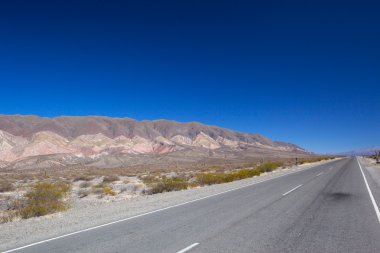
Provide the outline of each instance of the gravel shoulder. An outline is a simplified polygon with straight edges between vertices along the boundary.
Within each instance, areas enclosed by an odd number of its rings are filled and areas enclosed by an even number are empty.
[[[376,183],[379,188],[380,186],[380,164],[376,164],[375,160],[367,158],[361,158],[361,161],[363,161],[366,169],[368,171],[372,178]]]
[[[324,161],[281,169],[256,177],[223,184],[209,186],[180,191],[145,196],[141,196],[127,200],[111,202],[73,202],[70,209],[66,212],[58,213],[46,216],[23,220],[19,220],[3,224],[0,224],[0,251],[7,250],[28,244],[84,229],[140,214],[143,213],[193,200],[236,188],[247,186],[256,183],[287,174],[293,173],[332,161]]]

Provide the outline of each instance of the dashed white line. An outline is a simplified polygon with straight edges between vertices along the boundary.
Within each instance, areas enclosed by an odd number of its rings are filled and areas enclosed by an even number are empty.
[[[320,172],[320,173],[315,176],[318,177],[324,173],[325,172]]]
[[[198,245],[199,245],[199,243],[195,243],[177,252],[178,253],[182,253],[186,252],[195,247]]]
[[[299,185],[294,188],[283,194],[283,196],[285,196],[296,190],[302,186],[304,184],[301,184]]]
[[[367,188],[369,195],[376,213],[379,222],[380,224],[380,212],[376,202],[374,198],[371,190],[368,183],[364,173],[361,165],[357,157],[356,159],[357,161],[359,166],[364,179],[365,184]]]

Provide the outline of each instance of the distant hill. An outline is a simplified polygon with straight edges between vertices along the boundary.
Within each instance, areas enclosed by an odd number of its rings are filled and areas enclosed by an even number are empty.
[[[65,116],[53,118],[47,118],[30,115],[0,115],[0,166],[31,166],[37,161],[46,165],[43,166],[56,165],[81,164],[103,167],[126,166],[124,165],[143,163],[154,158],[163,159],[163,155],[168,155],[164,158],[179,161],[186,159],[196,159],[202,157],[222,157],[226,158],[253,157],[288,157],[296,155],[311,155],[306,151],[297,145],[272,140],[259,134],[242,133],[219,127],[206,125],[195,122],[183,123],[166,120],[139,121],[128,118],[114,118],[97,116],[71,117]]]
[[[349,156],[357,156],[370,155],[374,155],[376,151],[380,151],[380,146],[373,146],[375,147],[370,147],[366,148],[351,150],[349,151],[339,152],[331,154],[332,155]]]

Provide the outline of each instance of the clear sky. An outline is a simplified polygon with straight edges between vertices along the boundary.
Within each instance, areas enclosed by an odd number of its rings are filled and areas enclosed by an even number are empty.
[[[205,1],[162,1],[158,0],[114,1],[27,1],[9,0],[0,2],[0,114],[33,114],[50,117],[62,115],[101,115],[147,119],[170,119],[184,122],[197,121],[245,132],[261,133],[271,138],[295,143],[315,152],[341,151],[380,144],[380,1],[320,0],[302,1]]]

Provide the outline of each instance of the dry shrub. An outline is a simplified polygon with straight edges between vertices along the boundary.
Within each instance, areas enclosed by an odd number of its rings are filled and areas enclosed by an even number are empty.
[[[98,195],[104,194],[103,193],[103,188],[93,187],[92,189],[92,193]]]
[[[110,186],[107,186],[103,187],[103,192],[105,195],[109,195],[114,196],[116,195],[116,191],[115,193]]]
[[[92,176],[85,175],[81,175],[76,177],[73,179],[74,182],[79,181],[90,181],[94,179],[94,177]]]
[[[0,213],[0,224],[2,223],[6,223],[11,221],[15,219],[15,218],[19,216],[18,215],[16,211],[12,210],[11,211],[7,211],[7,212]]]
[[[85,181],[85,182],[80,183],[79,187],[82,188],[87,188],[91,186],[92,184],[89,182]]]
[[[196,175],[196,181],[199,185],[203,186],[206,185],[210,185],[223,183],[223,181],[224,175],[220,173],[200,173]]]
[[[14,186],[12,185],[13,184],[4,179],[0,179],[0,192],[7,192],[12,191],[14,190]]]
[[[104,183],[100,183],[92,187],[92,193],[102,196],[107,195],[115,196],[117,193],[113,191],[111,187],[108,185]]]
[[[103,181],[105,183],[109,183],[120,180],[120,178],[118,176],[114,175],[107,175],[109,176],[104,176]]]
[[[78,196],[79,198],[83,198],[89,195],[90,193],[90,191],[88,190],[82,189],[78,191]]]
[[[24,218],[36,217],[61,211],[66,210],[67,206],[63,199],[68,193],[70,189],[69,185],[61,183],[38,183],[33,186],[29,192],[24,195],[25,200],[18,212],[21,217]]]

